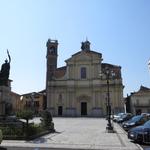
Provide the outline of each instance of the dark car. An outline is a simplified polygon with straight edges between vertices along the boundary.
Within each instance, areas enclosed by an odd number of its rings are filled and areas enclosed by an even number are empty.
[[[127,131],[133,127],[138,126],[143,124],[150,119],[149,116],[142,115],[138,115],[131,118],[131,119],[123,123],[122,126],[124,129],[125,130]]]
[[[149,143],[150,145],[150,120],[148,121],[142,125],[140,126],[135,127],[129,130],[128,133],[128,138],[136,142],[145,143]]]
[[[119,123],[123,123],[125,121],[130,120],[133,116],[131,113],[127,113],[121,116],[121,117],[116,119],[116,122]]]

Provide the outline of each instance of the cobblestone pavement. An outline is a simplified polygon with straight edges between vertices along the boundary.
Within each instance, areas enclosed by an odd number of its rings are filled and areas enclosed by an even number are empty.
[[[142,148],[137,144],[135,144],[129,141],[126,134],[118,124],[114,124],[114,128],[116,132],[117,133],[107,133],[106,130],[107,121],[105,119],[97,118],[54,118],[54,122],[56,131],[57,132],[53,134],[49,134],[31,141],[12,141],[5,140],[2,142],[2,146],[6,147],[10,150],[24,150],[26,149],[31,150],[35,150],[66,149],[90,149],[109,150],[139,150]]]

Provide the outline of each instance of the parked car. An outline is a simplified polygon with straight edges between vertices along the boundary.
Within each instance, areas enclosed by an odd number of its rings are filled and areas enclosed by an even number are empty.
[[[116,122],[116,120],[125,114],[126,113],[117,113],[119,114],[114,114],[113,117],[113,121]]]
[[[149,143],[150,145],[150,120],[146,122],[143,124],[143,125],[135,127],[128,131],[128,138],[136,142],[145,143]]]
[[[116,119],[116,122],[119,123],[124,123],[122,122],[126,121],[130,120],[133,116],[133,114],[129,113],[127,113],[121,116],[121,117]]]
[[[122,126],[124,129],[125,130],[127,131],[133,127],[138,126],[143,124],[150,119],[149,116],[142,115],[138,115],[131,118],[131,119],[123,123]]]

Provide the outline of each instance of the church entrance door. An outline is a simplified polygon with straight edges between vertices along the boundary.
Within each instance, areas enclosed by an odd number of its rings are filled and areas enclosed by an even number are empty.
[[[63,111],[63,107],[61,106],[59,106],[58,109],[58,116],[62,116]]]
[[[83,116],[87,115],[87,102],[81,102],[81,116]]]

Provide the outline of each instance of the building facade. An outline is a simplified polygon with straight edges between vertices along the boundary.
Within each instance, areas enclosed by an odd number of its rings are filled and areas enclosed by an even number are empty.
[[[11,90],[10,96],[11,94],[12,108],[12,114],[14,114],[19,111],[23,109],[22,102],[20,99],[21,95],[19,95],[19,94],[12,91]]]
[[[134,114],[149,113],[150,113],[150,89],[146,87],[142,86],[141,86],[139,90],[136,92],[131,93],[131,95],[127,97],[128,101],[128,105],[125,107],[129,108],[128,107],[130,108],[130,112]]]
[[[45,90],[38,92],[33,92],[20,95],[14,92],[9,93],[11,94],[12,106],[12,113],[15,113],[22,110],[26,109],[30,109],[34,111],[35,113],[36,114],[37,114],[42,111],[46,109],[46,97]]]
[[[21,96],[20,100],[22,104],[21,104],[24,110],[25,109],[29,109],[33,110],[35,114],[39,114],[38,113],[43,111],[43,110],[47,108],[45,107],[46,99],[45,101],[46,98],[44,90],[45,91],[44,89],[42,92],[33,92],[21,95]]]
[[[53,116],[95,116],[93,117],[99,116],[103,116],[107,114],[108,96],[108,86],[106,76],[103,72],[107,67],[114,73],[113,77],[109,78],[109,93],[110,101],[112,108],[112,112],[118,112],[122,111],[123,107],[123,87],[121,73],[121,68],[122,67],[106,63],[102,63],[102,54],[97,52],[90,49],[90,42],[88,41],[82,42],[81,46],[81,50],[74,54],[70,58],[66,60],[66,66],[61,67],[57,69],[58,45],[58,40],[47,40],[47,57],[46,55],[47,62],[46,85],[47,103],[47,107],[51,112]]]

